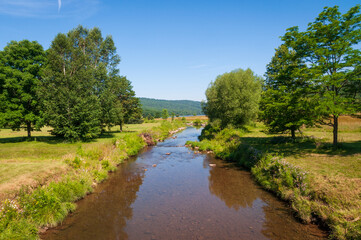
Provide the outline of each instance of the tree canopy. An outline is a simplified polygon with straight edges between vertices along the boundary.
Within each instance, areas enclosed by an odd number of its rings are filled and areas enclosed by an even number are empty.
[[[282,38],[284,44],[291,52],[295,52],[302,65],[298,71],[292,77],[292,82],[297,82],[299,78],[313,88],[307,93],[312,93],[319,103],[318,116],[333,127],[333,144],[336,145],[338,141],[338,117],[343,114],[355,113],[357,110],[357,102],[354,97],[358,95],[359,89],[355,86],[359,86],[360,79],[358,73],[361,56],[360,50],[357,47],[361,40],[361,24],[360,5],[357,5],[344,14],[340,13],[338,6],[330,7],[326,7],[313,22],[308,24],[307,31],[301,32],[297,26],[288,29],[286,34]],[[307,94],[303,92],[303,97]]]
[[[293,138],[295,138],[295,131],[299,130],[302,125],[313,125],[317,119],[317,102],[312,94],[313,86],[308,81],[307,75],[305,71],[302,74],[305,64],[296,52],[284,44],[283,43],[276,51],[274,56],[271,61],[267,66],[266,78],[260,106],[261,110],[260,118],[264,121],[270,132],[276,133],[290,131]]]
[[[249,123],[254,120],[256,120],[259,109],[259,105],[261,90],[261,85],[262,79],[254,74],[250,69],[244,70],[240,69],[218,76],[215,81],[210,83],[210,85],[206,91],[206,97],[207,101],[203,104],[203,110],[209,118],[211,122],[220,121],[221,127],[226,127],[227,125],[242,126]]]
[[[14,130],[18,130],[23,127],[27,128],[28,137],[30,137],[33,129],[38,129],[43,126],[43,121],[42,112],[40,106],[40,100],[38,96],[38,89],[41,78],[41,71],[44,66],[45,60],[45,53],[42,46],[38,43],[34,41],[23,40],[18,42],[12,40],[0,53],[0,124],[3,126],[9,127]]]
[[[140,107],[131,86],[130,82],[124,77],[119,76],[116,66],[121,61],[116,52],[116,48],[111,36],[103,38],[101,32],[98,28],[87,29],[80,26],[64,34],[60,33],[56,36],[47,52],[47,65],[42,83],[42,93],[45,117],[48,124],[53,127],[52,133],[58,136],[76,140],[93,138],[99,135],[105,126],[110,127],[117,124],[121,125],[137,112]]]

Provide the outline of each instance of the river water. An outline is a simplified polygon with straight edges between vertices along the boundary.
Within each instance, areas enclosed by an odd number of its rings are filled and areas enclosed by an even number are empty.
[[[314,225],[305,225],[296,221],[288,207],[277,199],[271,194],[261,189],[251,178],[249,172],[243,171],[230,164],[205,154],[197,154],[183,146],[187,140],[196,140],[201,131],[194,128],[189,128],[176,135],[175,139],[171,138],[153,147],[148,148],[136,158],[130,160],[120,166],[105,183],[100,184],[93,193],[77,203],[79,207],[59,226],[49,230],[40,237],[44,239],[141,239],[276,239],[326,239],[327,234]],[[217,164],[210,168],[209,164]]]

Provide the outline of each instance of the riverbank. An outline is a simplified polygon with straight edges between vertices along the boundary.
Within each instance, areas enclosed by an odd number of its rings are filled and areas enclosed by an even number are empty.
[[[11,193],[3,193],[3,196],[12,196],[2,201],[0,212],[0,239],[37,239],[39,227],[43,230],[50,226],[55,226],[65,218],[67,214],[76,208],[74,202],[93,191],[94,187],[108,177],[108,172],[115,171],[117,166],[130,156],[134,156],[147,145],[154,144],[158,141],[162,141],[177,129],[181,130],[185,123],[180,121],[156,123],[148,126],[138,126],[140,131],[129,131],[122,133],[108,133],[101,138],[89,143],[77,143],[73,144],[60,142],[58,138],[51,141],[38,143],[39,137],[37,141],[15,143],[6,138],[0,150],[6,153],[2,156],[1,162],[6,162],[6,157],[14,159],[14,168],[19,167],[19,171],[24,170],[19,162],[26,160],[30,162],[41,162],[45,167],[58,164],[61,170],[54,170],[55,174],[40,179],[36,186],[29,184],[25,185],[17,192],[14,188]],[[30,152],[24,151],[28,155],[17,158],[12,155],[13,148],[18,149],[26,149]],[[52,154],[54,158],[50,161],[47,157]],[[15,176],[17,171],[8,171]],[[35,171],[36,164],[30,167]],[[5,173],[6,168],[2,167],[1,171]],[[4,180],[11,182],[11,177]],[[8,144],[8,152],[4,149]],[[49,149],[43,148],[45,144]],[[36,154],[32,157],[31,152]]]
[[[304,222],[316,222],[328,228],[330,233],[330,238],[339,239],[361,239],[361,233],[361,180],[361,138],[360,134],[361,126],[360,118],[342,117],[340,123],[340,138],[342,143],[340,148],[335,150],[331,147],[332,131],[329,127],[303,129],[303,136],[298,136],[295,141],[284,135],[271,135],[265,133],[265,128],[261,123],[243,130],[237,129],[228,129],[217,131],[208,127],[204,130],[201,142],[187,142],[197,151],[212,151],[219,158],[234,161],[251,171],[255,180],[266,189],[273,192],[282,199],[287,201],[300,219]]]

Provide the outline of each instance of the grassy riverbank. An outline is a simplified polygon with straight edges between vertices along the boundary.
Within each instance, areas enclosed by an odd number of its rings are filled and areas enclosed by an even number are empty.
[[[166,122],[160,122],[126,126],[125,131],[121,133],[114,130],[104,134],[99,138],[91,142],[65,143],[61,140],[44,134],[34,134],[34,139],[27,141],[20,136],[10,136],[11,133],[6,130],[2,131],[0,137],[0,160],[1,164],[0,173],[0,182],[2,198],[0,213],[0,239],[38,239],[38,229],[54,226],[65,218],[68,213],[74,210],[76,206],[74,202],[92,191],[94,187],[108,177],[108,172],[115,171],[117,166],[127,158],[136,154],[151,141],[160,141],[169,136],[169,132],[184,125],[182,121]]]
[[[265,128],[261,123],[243,130],[237,129],[226,129],[222,131],[215,131],[211,128],[206,129],[202,142],[187,143],[202,151],[213,151],[217,157],[237,162],[250,170],[257,182],[266,189],[275,193],[281,198],[289,202],[299,218],[305,222],[316,222],[326,225],[330,230],[330,238],[339,239],[361,239],[361,133],[361,120],[356,118],[342,117],[340,123],[340,131],[341,147],[337,149],[332,149],[332,129],[326,126],[319,128],[311,128],[303,129],[303,136],[299,135],[295,141],[284,135],[271,135],[265,133]]]

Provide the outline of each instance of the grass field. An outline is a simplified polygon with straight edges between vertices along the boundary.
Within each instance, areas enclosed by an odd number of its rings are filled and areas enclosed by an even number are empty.
[[[32,132],[33,139],[27,140],[25,131],[13,131],[9,129],[0,129],[0,200],[10,196],[17,192],[22,185],[28,185],[33,186],[43,184],[49,180],[53,179],[60,175],[66,171],[66,165],[63,160],[75,154],[77,150],[81,147],[85,149],[95,148],[104,143],[111,142],[113,138],[117,138],[130,132],[141,132],[152,127],[160,125],[160,121],[152,123],[132,124],[123,126],[123,132],[119,132],[119,127],[115,127],[98,138],[90,142],[85,142],[69,143],[60,138],[54,137],[49,134],[50,127],[45,127],[38,132]]]

